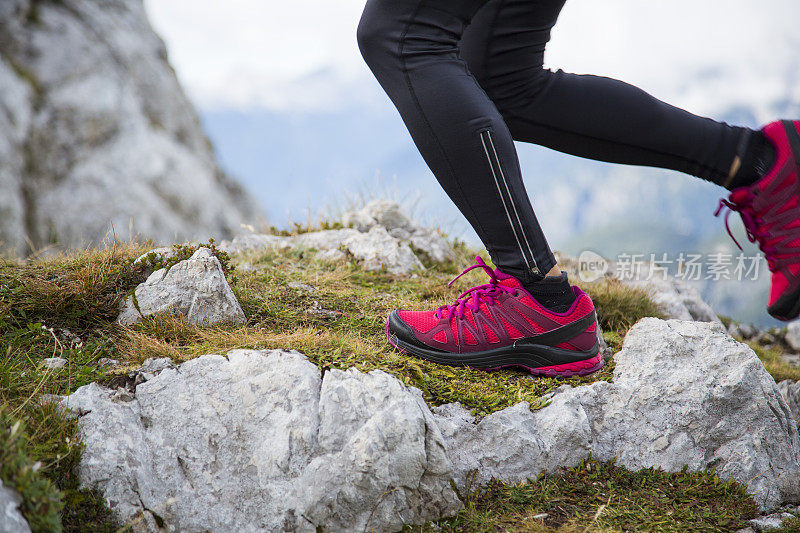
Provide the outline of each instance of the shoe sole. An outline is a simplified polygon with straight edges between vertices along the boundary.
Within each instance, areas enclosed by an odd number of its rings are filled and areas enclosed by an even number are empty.
[[[489,371],[511,368],[521,368],[537,376],[564,378],[589,375],[603,368],[604,364],[597,341],[589,350],[580,352],[541,345],[528,344],[521,346],[513,345],[484,351],[461,353],[453,353],[434,350],[427,350],[404,341],[392,333],[387,320],[386,330],[388,342],[402,353],[424,359],[436,363],[451,366],[467,366],[475,369]],[[577,359],[566,363],[552,364],[553,360]]]
[[[768,313],[776,319],[784,321],[790,321],[800,316],[800,286],[792,292],[788,294],[785,294],[772,305],[767,308]]]

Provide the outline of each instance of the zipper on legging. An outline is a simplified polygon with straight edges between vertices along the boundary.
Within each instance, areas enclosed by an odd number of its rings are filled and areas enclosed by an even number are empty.
[[[495,184],[501,199],[507,219],[508,220],[524,261],[529,270],[534,271],[538,270],[534,255],[526,235],[516,206],[513,199],[494,144],[491,131],[487,129],[479,132],[483,148],[489,164]],[[525,252],[526,248],[530,256],[528,257]]]

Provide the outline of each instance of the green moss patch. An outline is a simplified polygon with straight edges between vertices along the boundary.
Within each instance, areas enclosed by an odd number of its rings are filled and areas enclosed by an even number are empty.
[[[634,472],[618,466],[614,462],[602,463],[589,459],[574,468],[565,469],[553,474],[543,474],[527,483],[511,484],[494,481],[464,495],[465,509],[455,517],[415,529],[419,531],[465,532],[580,531],[673,531],[710,532],[735,531],[746,526],[746,520],[756,517],[757,509],[752,499],[746,494],[744,486],[732,481],[722,482],[713,471],[693,473],[668,473],[655,469],[646,469]]]

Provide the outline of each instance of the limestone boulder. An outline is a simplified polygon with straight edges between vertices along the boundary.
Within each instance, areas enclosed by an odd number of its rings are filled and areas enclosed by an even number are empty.
[[[457,512],[462,505],[449,484],[453,471],[441,434],[419,391],[404,386],[386,373],[330,370],[322,376],[318,368],[297,352],[237,350],[224,356],[205,355],[174,368],[167,366],[135,388],[135,394],[122,397],[96,383],[81,388],[63,401],[76,414],[85,447],[77,473],[83,485],[101,490],[122,522],[138,521],[145,530],[156,530],[156,514],[168,531],[336,531],[398,531],[406,524],[421,523]]]
[[[219,260],[206,248],[200,248],[188,259],[177,263],[168,269],[162,268],[152,273],[147,280],[136,288],[133,295],[125,300],[120,314],[117,319],[120,324],[129,325],[140,321],[144,317],[161,313],[172,313],[186,318],[190,324],[209,325],[222,322],[243,323],[247,320],[241,307],[226,279]]]

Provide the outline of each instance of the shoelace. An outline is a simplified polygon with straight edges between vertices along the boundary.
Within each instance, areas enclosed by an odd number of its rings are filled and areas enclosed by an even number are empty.
[[[769,232],[760,228],[764,228],[764,222],[759,214],[753,209],[752,202],[752,197],[748,197],[748,201],[741,203],[737,203],[724,198],[720,199],[719,205],[714,214],[715,217],[719,216],[723,209],[727,209],[724,216],[724,221],[726,230],[731,238],[739,249],[744,250],[732,233],[729,226],[729,217],[732,212],[738,212],[741,216],[748,240],[752,243],[757,242],[767,261],[770,271],[775,271],[777,262],[774,256],[778,251],[774,246],[765,246],[765,241],[770,236]]]
[[[436,317],[442,320],[444,311],[448,311],[448,317],[452,317],[454,312],[459,319],[463,319],[465,308],[475,311],[479,310],[480,304],[484,301],[489,305],[494,305],[496,298],[505,293],[516,295],[518,291],[514,289],[499,284],[499,280],[493,270],[484,262],[480,256],[476,256],[476,264],[468,267],[446,285],[449,287],[465,274],[476,268],[482,268],[490,276],[490,283],[473,287],[462,293],[453,304],[441,306],[436,310]]]

